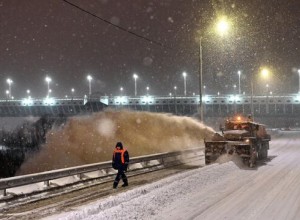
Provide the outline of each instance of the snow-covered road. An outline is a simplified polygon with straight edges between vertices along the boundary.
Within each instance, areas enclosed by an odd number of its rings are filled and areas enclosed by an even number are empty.
[[[215,164],[198,169],[189,171],[172,176],[153,183],[132,189],[127,191],[92,203],[87,205],[75,208],[69,212],[58,215],[48,217],[47,219],[146,219],[202,219],[275,219],[300,219],[300,132],[294,131],[284,132],[282,136],[272,141],[269,153],[269,160],[262,163],[255,169],[249,169],[231,161],[221,164]]]

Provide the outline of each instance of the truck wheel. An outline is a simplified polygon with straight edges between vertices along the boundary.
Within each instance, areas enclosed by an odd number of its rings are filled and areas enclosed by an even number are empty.
[[[258,156],[258,153],[256,152],[254,153],[253,153],[249,160],[249,167],[252,168],[256,165],[256,161]]]

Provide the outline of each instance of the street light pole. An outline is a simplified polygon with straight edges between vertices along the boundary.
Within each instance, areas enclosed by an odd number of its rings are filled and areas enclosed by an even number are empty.
[[[183,72],[184,82],[184,96],[188,95],[187,94],[186,89],[186,76],[187,76],[186,72]]]
[[[238,83],[239,87],[238,90],[239,88],[239,96],[241,93],[241,85],[240,87],[241,82],[240,79],[241,75],[241,71],[238,71],[239,81],[239,85]]]
[[[91,82],[92,78],[89,74],[87,77],[87,79],[89,83],[89,99],[90,97],[92,92],[91,87]]]
[[[202,36],[200,36],[199,41],[199,105],[200,121],[204,121],[203,114],[203,110],[202,95],[203,79],[203,66],[202,49]]]
[[[120,87],[121,96],[123,96],[123,87]]]
[[[299,79],[299,86],[298,93],[300,93],[300,69],[298,69]]]
[[[137,81],[138,75],[136,74],[133,75],[135,82],[135,96],[137,96]]]
[[[12,98],[11,89],[11,84],[14,82],[10,79],[7,79],[7,82],[9,86],[9,98],[11,99]]]
[[[149,96],[149,86],[146,87],[147,92],[147,96]]]
[[[176,116],[177,114],[177,102],[176,104],[177,100],[176,102],[176,96],[177,92],[176,94],[177,86],[174,86],[174,98],[175,112]]]
[[[49,85],[51,81],[52,81],[50,77],[47,76],[45,79],[45,80],[47,83],[47,97],[49,97],[50,87],[50,85]]]
[[[71,88],[72,98],[73,101],[75,89],[73,88]]]
[[[6,90],[6,99],[9,99],[9,90]]]
[[[254,78],[253,73],[252,71],[251,76],[251,116],[253,121],[254,119],[254,113],[253,98],[253,91],[254,93],[253,89],[254,91],[253,86],[253,76]]]

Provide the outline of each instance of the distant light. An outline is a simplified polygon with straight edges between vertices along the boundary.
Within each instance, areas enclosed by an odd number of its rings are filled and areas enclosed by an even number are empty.
[[[45,79],[46,82],[48,83],[52,81],[52,79],[51,78],[47,76]]]
[[[73,89],[72,87],[71,92],[74,93],[75,91],[74,87]]]
[[[237,120],[240,121],[241,119],[240,115],[239,117],[238,115]]]
[[[29,89],[26,91],[28,95],[29,93],[30,95],[30,90]]]
[[[143,96],[141,100],[142,102],[143,104],[143,102],[148,103],[155,101],[154,100],[154,98],[150,96]]]
[[[233,102],[240,101],[240,97],[237,95],[232,95],[229,97],[229,101],[235,101]]]
[[[118,104],[123,104],[121,103],[126,104],[128,103],[128,98],[125,96],[118,96],[117,98],[116,96],[115,103]]]
[[[88,81],[91,81],[93,79],[91,75],[88,75],[87,78]]]
[[[240,76],[241,75],[241,71],[238,71],[238,75]]]
[[[9,85],[13,83],[13,81],[12,80],[8,78],[7,80],[6,80]]]
[[[185,72],[183,72],[183,77],[186,77],[187,75],[187,73]]]
[[[43,102],[44,105],[54,105],[55,101],[54,98],[53,98],[48,97],[44,99]]]
[[[25,106],[32,106],[33,104],[33,99],[32,101],[31,97],[27,98],[26,98],[22,100],[22,105]]]
[[[133,74],[133,78],[136,79],[138,78],[138,75],[137,74]]]
[[[204,96],[203,97],[203,101],[206,102],[210,101],[212,99],[208,96],[206,95]]]

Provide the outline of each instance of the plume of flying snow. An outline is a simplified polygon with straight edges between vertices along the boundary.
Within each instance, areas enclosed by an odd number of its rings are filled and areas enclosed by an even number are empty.
[[[194,119],[187,117],[183,117],[160,113],[106,110],[107,111],[96,113],[89,116],[73,117],[68,120],[64,127],[54,129],[48,132],[47,137],[47,143],[41,147],[40,151],[34,155],[30,156],[21,167],[17,175],[21,175],[74,166],[111,160],[113,151],[117,142],[121,141],[123,145],[128,151],[131,157],[163,152],[167,152],[184,149],[198,147],[204,147],[203,139],[211,137],[214,133],[213,129],[208,127]]]

